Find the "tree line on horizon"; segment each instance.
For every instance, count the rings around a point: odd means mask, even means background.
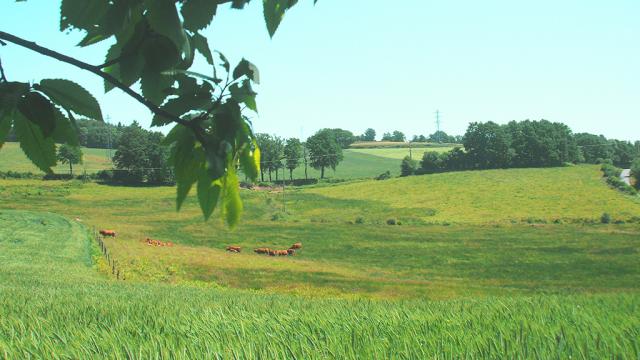
[[[629,168],[635,159],[640,158],[640,140],[634,143],[607,138],[603,136],[586,133],[575,133],[565,124],[544,120],[536,121],[527,120],[523,121],[512,121],[504,125],[500,125],[493,122],[477,122],[471,123],[462,139],[463,147],[456,147],[450,151],[442,153],[426,151],[419,162],[408,157],[404,158],[401,165],[401,176],[407,176],[417,174],[426,174],[453,171],[510,168],[541,167],[555,167],[570,163],[577,164],[582,163],[595,164],[609,162],[620,168]]]

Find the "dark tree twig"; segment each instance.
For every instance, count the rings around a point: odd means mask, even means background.
[[[205,141],[201,128],[194,123],[185,120],[168,112],[154,104],[122,83],[111,75],[102,71],[100,66],[95,66],[36,44],[35,42],[29,41],[8,33],[0,31],[0,40],[4,40],[26,48],[41,54],[55,59],[59,61],[73,65],[79,68],[90,72],[102,78],[127,94],[145,106],[155,114],[192,129],[197,139],[204,145]]]
[[[8,82],[7,77],[6,79],[5,73],[3,68],[1,58],[0,61],[0,80],[4,82]]]

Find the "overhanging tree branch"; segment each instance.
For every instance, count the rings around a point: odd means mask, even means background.
[[[151,102],[121,82],[111,75],[101,70],[102,65],[98,66],[92,65],[69,56],[62,54],[50,49],[41,46],[35,43],[5,32],[0,31],[0,41],[5,40],[59,61],[73,65],[79,68],[90,72],[102,78],[121,90],[149,109],[153,113],[166,118],[191,129],[198,140],[204,145],[205,141],[201,128],[196,124],[169,113]]]

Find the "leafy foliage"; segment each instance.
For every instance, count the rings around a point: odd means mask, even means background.
[[[343,160],[343,153],[342,148],[336,139],[335,134],[331,129],[323,129],[307,139],[306,145],[309,150],[310,163],[313,168],[321,170],[321,178],[324,178],[325,167],[329,167],[335,170],[336,166]]]
[[[86,35],[77,46],[85,47],[109,39],[115,40],[106,55],[104,65],[91,65],[36,50],[33,43],[16,41],[12,42],[74,65],[103,77],[106,91],[117,87],[148,107],[154,114],[152,125],[159,126],[176,123],[166,142],[171,148],[171,163],[175,170],[177,185],[177,206],[178,210],[194,183],[198,182],[199,200],[206,219],[216,206],[221,185],[227,223],[232,226],[238,222],[242,208],[237,187],[236,167],[254,181],[260,172],[260,151],[249,122],[241,109],[257,111],[256,94],[251,84],[260,82],[258,67],[243,58],[232,71],[228,59],[218,51],[220,62],[216,62],[206,37],[198,32],[210,25],[220,5],[230,2],[232,8],[241,9],[251,0],[138,0],[134,1],[80,0],[61,0],[60,31],[79,30]],[[46,79],[34,84],[9,82],[2,78],[0,82],[0,142],[13,130],[27,156],[44,171],[50,172],[56,158],[54,142],[77,144],[78,130],[76,116],[103,122],[103,115],[95,98],[81,86],[65,79]],[[140,181],[145,177],[136,169],[150,159],[148,150],[162,158],[159,151],[146,149],[148,142],[134,143],[142,132],[137,135],[129,134],[123,139],[130,151],[118,148],[117,163]],[[273,36],[287,11],[297,4],[297,0],[263,0],[264,17],[269,35]],[[212,67],[212,76],[190,72],[197,51]],[[128,88],[140,81],[143,97]]]
[[[123,128],[113,160],[117,170],[114,175],[114,180],[127,183],[140,183],[144,182],[160,184],[163,183],[170,183],[172,180],[172,175],[168,166],[168,153],[166,148],[162,146],[165,137],[161,133],[148,131],[142,128],[136,121],[131,125]]]
[[[636,189],[640,190],[640,157],[638,157],[638,158],[634,160],[631,166],[631,175],[634,179],[635,180],[635,184],[634,185]]]
[[[299,139],[295,138],[289,138],[286,142],[284,149],[284,155],[286,159],[286,167],[290,173],[290,179],[293,180],[293,170],[298,167],[303,156],[303,148],[302,144]]]

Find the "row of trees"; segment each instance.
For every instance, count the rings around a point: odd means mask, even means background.
[[[279,180],[279,170],[288,169],[290,179],[293,180],[293,170],[303,164],[305,169],[305,179],[308,179],[308,166],[321,171],[321,178],[324,178],[326,168],[336,169],[337,165],[343,160],[343,148],[349,147],[354,135],[348,131],[340,129],[321,129],[304,142],[296,138],[284,139],[276,135],[258,134],[256,136],[261,152],[261,170],[260,179],[265,182],[265,173],[271,182],[274,178],[271,174],[275,172],[275,181]]]
[[[423,142],[444,143],[455,143],[460,144],[463,140],[463,136],[457,135],[456,136],[447,134],[447,133],[441,130],[435,132],[427,137],[423,135],[416,135],[412,138],[411,142]]]
[[[573,134],[569,127],[560,123],[553,123],[545,120],[535,121],[526,120],[519,122],[513,121],[503,126],[492,122],[470,124],[463,138],[464,149],[457,147],[446,153],[426,152],[419,165],[410,159],[404,159],[401,168],[404,176],[416,173],[430,173],[474,169],[483,169],[521,167],[545,167],[560,166],[566,163],[599,163],[610,160],[615,166],[628,168],[633,160],[640,156],[640,142],[633,143],[616,140],[609,140],[604,137],[590,134]]]
[[[114,149],[118,147],[120,135],[125,127],[120,123],[113,125],[100,121],[88,119],[77,119],[75,123],[77,132],[78,142],[80,146],[91,148],[110,148]],[[17,137],[12,128],[7,137],[7,141],[17,141]]]

